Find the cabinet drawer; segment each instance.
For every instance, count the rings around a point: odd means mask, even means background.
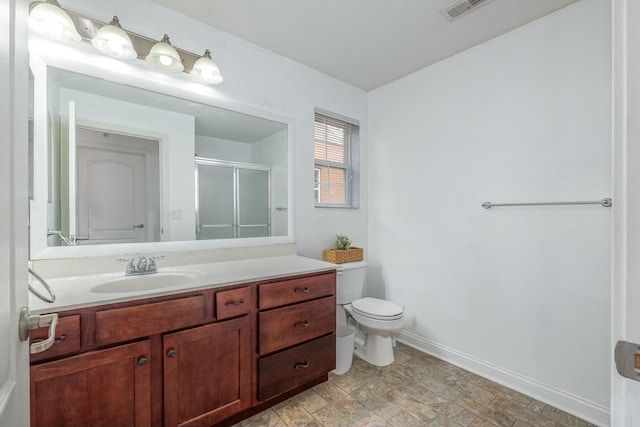
[[[248,287],[243,287],[226,291],[216,292],[215,297],[216,315],[216,319],[220,320],[229,318],[249,313],[251,306],[251,289]]]
[[[59,318],[56,330],[56,340],[52,346],[47,350],[41,353],[33,354],[30,357],[31,362],[37,361],[71,353],[76,352],[80,350],[80,316],[77,315]],[[45,340],[48,336],[48,328],[41,328],[34,331],[30,332],[30,343],[39,340]]]
[[[336,344],[336,336],[332,334],[264,358],[259,360],[259,372],[258,395],[259,400],[265,400],[297,387],[311,380],[327,373],[335,368]]]
[[[96,313],[96,342],[98,346],[124,341],[186,327],[203,323],[205,318],[205,309],[204,296],[197,296],[162,302],[109,310],[100,311]]]
[[[259,354],[264,355],[330,333],[335,333],[336,320],[335,315],[335,306],[336,302],[335,295],[312,301],[267,311],[259,313]]]
[[[332,273],[295,279],[272,283],[263,284],[259,286],[259,309],[266,309],[299,302],[335,294],[336,279],[335,272]]]

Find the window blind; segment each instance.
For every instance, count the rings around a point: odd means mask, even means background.
[[[344,207],[359,208],[360,198],[359,184],[360,178],[359,145],[359,125],[330,116],[316,111],[314,127],[314,146],[315,168],[314,193],[316,206],[323,207]]]

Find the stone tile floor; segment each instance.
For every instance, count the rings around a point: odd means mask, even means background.
[[[580,427],[593,425],[571,415],[517,392],[399,343],[395,350],[396,362],[386,367],[372,366],[355,357],[350,371],[343,375],[330,374],[328,382],[321,384],[252,417],[234,427],[351,427],[411,427],[416,426],[445,427]]]

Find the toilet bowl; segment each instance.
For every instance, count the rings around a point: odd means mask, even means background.
[[[393,339],[404,327],[403,307],[388,301],[367,297],[355,301],[344,306],[345,311],[354,319],[356,327],[356,337],[354,353],[367,362],[377,366],[386,366],[394,362],[393,345]]]
[[[356,329],[356,335],[354,353],[363,360],[377,366],[385,366],[390,364],[394,361],[393,346],[395,337],[402,329],[404,325],[404,311],[403,307],[391,302],[376,298],[367,297],[362,298],[364,287],[364,281],[367,262],[343,263],[338,270],[337,289],[337,302],[348,315],[345,320],[352,323]]]

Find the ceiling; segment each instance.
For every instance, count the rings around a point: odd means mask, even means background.
[[[459,0],[217,0],[152,0],[155,2],[204,22],[247,41],[294,60],[367,91],[374,89],[562,8],[579,0],[490,0],[450,23],[440,12]]]

